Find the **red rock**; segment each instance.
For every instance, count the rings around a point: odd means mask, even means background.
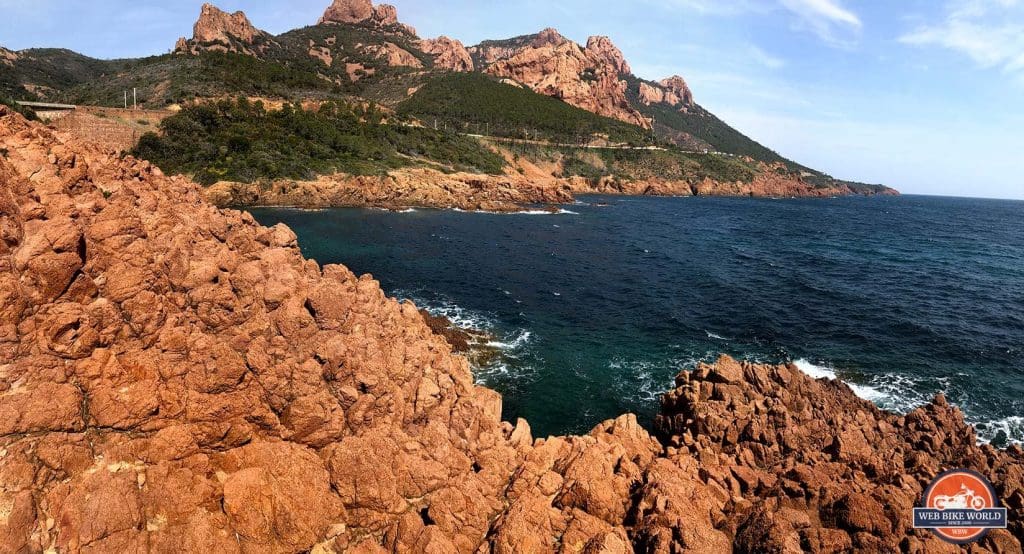
[[[371,0],[334,0],[320,19],[319,23],[360,23],[371,19],[374,14],[374,9]]]
[[[496,76],[512,79],[539,93],[558,98],[576,107],[645,127],[650,128],[651,122],[630,106],[626,96],[627,85],[621,76],[630,70],[621,53],[607,37],[592,37],[585,48],[559,34],[557,30],[548,28],[542,31],[523,44],[510,47],[476,46],[468,51],[480,58],[484,66],[479,69]]]
[[[288,227],[262,228],[247,213],[213,208],[188,179],[166,177],[146,162],[113,155],[0,108],[0,270],[0,545],[11,551],[387,552],[547,552],[724,552],[732,550],[939,551],[950,546],[909,527],[910,513],[929,481],[942,469],[967,466],[989,477],[1010,512],[1008,530],[992,532],[977,548],[1019,552],[1024,510],[1024,449],[979,446],[961,412],[941,398],[904,416],[881,411],[840,383],[811,379],[791,367],[742,363],[726,358],[678,375],[676,388],[665,395],[653,438],[630,414],[598,425],[587,435],[533,439],[527,422],[503,423],[501,395],[474,383],[467,361],[430,329],[413,305],[387,298],[374,278],[303,259]],[[31,260],[74,255],[78,262],[34,265]]]
[[[434,67],[452,71],[469,72],[474,70],[474,62],[469,52],[460,41],[442,36],[435,39],[427,39],[419,42],[420,49],[425,53],[434,55]]]
[[[195,54],[201,51],[211,50],[249,53],[254,53],[249,49],[259,37],[269,35],[254,27],[242,10],[229,14],[206,2],[202,7],[200,15],[193,28],[193,36],[191,40],[180,38],[176,43],[175,52],[182,54],[188,53]]]

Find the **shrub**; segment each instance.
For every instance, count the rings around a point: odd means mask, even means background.
[[[382,114],[373,106],[366,108],[328,101],[314,111],[286,103],[280,110],[267,111],[263,104],[242,99],[190,106],[160,123],[161,134],[145,133],[134,151],[135,156],[152,161],[168,172],[191,174],[200,184],[209,185],[220,180],[251,182],[284,178],[311,179],[320,174],[343,172],[354,174],[380,174],[392,169],[419,163],[417,158],[424,158],[459,170],[500,173],[504,164],[501,157],[469,138],[411,126],[404,122],[381,124]]]

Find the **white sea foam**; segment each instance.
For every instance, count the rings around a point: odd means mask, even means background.
[[[830,368],[812,363],[805,359],[798,359],[793,362],[795,366],[806,374],[816,379],[823,378],[827,378],[844,382],[857,396],[875,403],[881,407],[886,408],[895,398],[883,390],[871,385],[862,385],[843,380]]]
[[[800,370],[814,378],[824,377],[843,381],[858,396],[874,403],[883,409],[899,413],[906,413],[929,402],[937,393],[948,394],[951,380],[947,377],[929,379],[931,387],[922,386],[923,382],[906,376],[892,373],[873,376],[868,384],[857,384],[841,378],[831,368],[800,359],[793,362]],[[964,411],[966,421],[975,427],[979,443],[988,443],[997,438],[1012,443],[1024,444],[1024,416],[1010,416],[993,420],[979,420],[971,416],[972,408],[970,400],[961,394],[957,405]],[[930,389],[934,392],[921,392]]]
[[[506,341],[496,340],[489,341],[486,346],[503,350],[513,351],[526,345],[526,343],[531,339],[531,333],[526,330],[519,330],[518,334]]]
[[[1004,435],[1006,440],[1011,443],[1024,444],[1024,417],[1020,416],[1010,416],[1004,418],[990,421],[980,422],[969,422],[975,426],[979,441],[989,442]]]
[[[532,334],[529,330],[522,328],[507,330],[501,329],[496,317],[489,314],[466,309],[447,299],[442,299],[428,302],[406,291],[394,291],[393,295],[402,298],[409,298],[416,306],[424,309],[435,316],[443,316],[458,328],[481,331],[493,337],[485,346],[499,350],[500,355],[489,358],[485,364],[472,366],[476,383],[486,385],[497,379],[518,381],[527,379],[534,372],[534,368],[516,361],[522,358],[526,350],[530,347]]]

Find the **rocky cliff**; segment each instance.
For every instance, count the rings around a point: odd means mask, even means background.
[[[175,53],[197,53],[201,51],[225,51],[249,54],[256,54],[254,48],[258,38],[270,39],[268,34],[254,27],[245,14],[241,11],[229,14],[211,4],[207,3],[202,6],[200,15],[194,26],[192,39],[179,38],[175,48]]]
[[[469,49],[479,70],[518,82],[539,93],[555,97],[580,108],[650,129],[653,122],[631,106],[627,93],[631,81],[636,80],[628,63],[621,52],[607,36],[593,36],[588,39],[586,46],[582,46],[564,37],[554,29],[546,29],[537,34],[501,41],[487,41]],[[667,104],[685,111],[694,104],[692,93],[682,78],[675,76],[658,82],[639,81],[639,99],[646,104]]]
[[[688,111],[694,104],[693,95],[688,85],[682,77],[676,75],[655,83],[641,81],[639,85],[638,98],[644,105],[663,104],[678,108],[682,111]]]
[[[475,67],[472,57],[461,41],[442,36],[435,39],[420,40],[419,46],[422,51],[434,56],[434,68],[463,72],[473,71]]]
[[[477,61],[478,69],[499,77],[511,79],[541,94],[558,98],[574,106],[650,129],[651,122],[630,106],[626,96],[627,84],[623,77],[630,69],[619,50],[605,37],[592,37],[585,48],[564,37],[554,29],[546,29],[536,35],[504,41],[489,42],[470,48],[470,52]]]
[[[408,34],[416,36],[415,29],[399,22],[395,6],[385,4],[374,6],[370,0],[334,0],[321,17],[317,24],[331,23],[346,24],[366,24],[375,26],[386,27],[396,26]]]
[[[100,152],[0,108],[0,362],[0,545],[9,552],[628,552],[954,551],[927,532],[909,530],[910,511],[928,481],[943,468],[968,467],[989,476],[1010,513],[1008,530],[992,530],[974,551],[1016,552],[1024,533],[1024,450],[978,446],[961,413],[941,399],[903,416],[882,412],[838,382],[811,379],[791,366],[751,365],[726,358],[679,375],[676,388],[665,395],[653,437],[629,415],[602,423],[585,436],[533,438],[527,421],[501,422],[501,396],[474,384],[467,362],[430,329],[414,305],[387,298],[372,278],[303,258],[288,227],[262,228],[245,212],[217,210],[202,200],[199,187],[183,178],[169,178],[146,162]]]

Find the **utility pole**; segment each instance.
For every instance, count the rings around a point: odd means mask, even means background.
[[[137,89],[133,87],[133,109],[137,111]]]
[[[124,93],[124,108],[127,109],[127,90],[125,90]]]

